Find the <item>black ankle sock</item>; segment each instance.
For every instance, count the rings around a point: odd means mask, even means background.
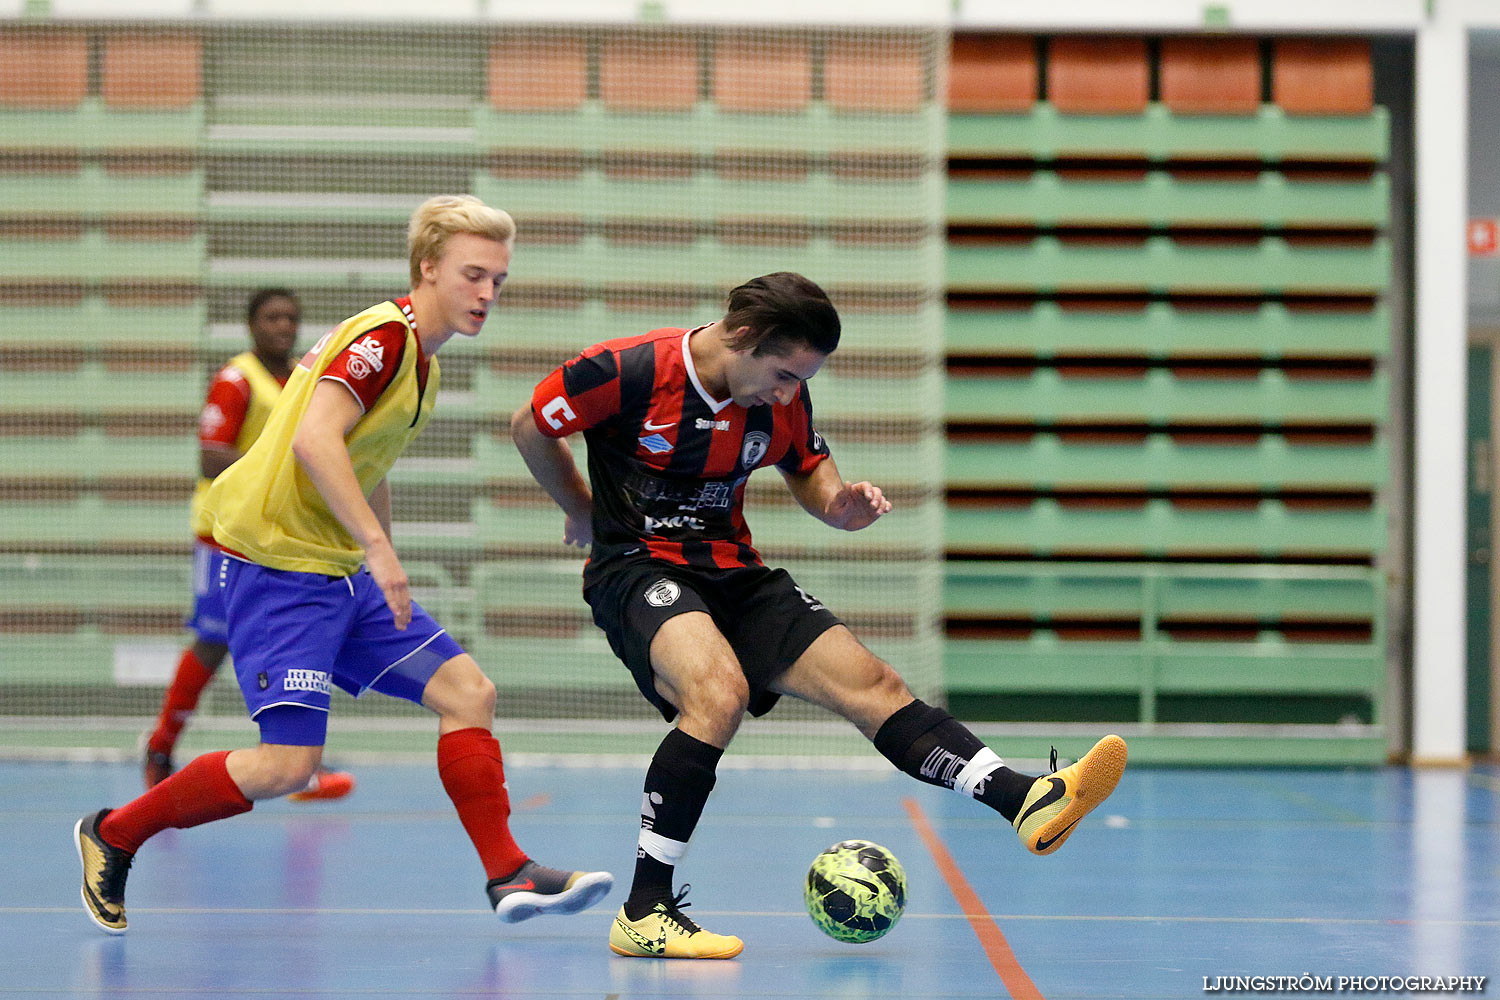
[[[889,716],[877,732],[873,741],[877,749],[899,769],[923,782],[952,789],[961,771],[986,747],[976,736],[944,710],[916,700]],[[1034,779],[1001,765],[978,783],[971,792],[972,797],[996,810],[1008,820],[1014,822]]]
[[[724,751],[674,728],[660,744],[646,773],[642,804],[641,829],[662,838],[684,844],[690,839],[716,780],[715,768]],[[627,918],[640,920],[657,902],[671,899],[675,865],[652,855],[642,845],[638,845],[636,866],[630,893],[624,905]]]

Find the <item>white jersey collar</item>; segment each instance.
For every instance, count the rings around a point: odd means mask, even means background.
[[[715,400],[707,391],[701,381],[690,352],[689,339],[693,333],[707,328],[708,324],[701,326],[688,331],[684,334],[681,343],[681,350],[688,377],[695,389],[713,413],[717,414],[733,402],[732,398],[722,401]]]

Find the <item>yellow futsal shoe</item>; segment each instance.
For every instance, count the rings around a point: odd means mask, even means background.
[[[726,959],[735,957],[743,950],[743,942],[738,937],[715,934],[703,929],[681,912],[681,908],[690,904],[682,902],[691,886],[685,884],[676,897],[669,902],[658,902],[648,914],[638,920],[629,920],[623,905],[611,928],[609,946],[616,954],[628,957],[684,958],[693,959]]]
[[[1108,735],[1102,739],[1081,759],[1060,771],[1037,778],[1029,791],[1013,824],[1024,846],[1034,854],[1045,855],[1054,852],[1066,841],[1080,820],[1109,796],[1116,786],[1126,765],[1127,751],[1125,741],[1117,735]]]

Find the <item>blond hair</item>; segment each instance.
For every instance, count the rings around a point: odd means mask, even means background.
[[[457,233],[468,233],[488,238],[510,246],[515,238],[516,228],[513,218],[505,211],[488,206],[472,195],[437,195],[423,202],[411,215],[408,230],[408,244],[411,282],[413,289],[421,283],[421,262],[429,260],[436,261],[441,257],[450,238]]]

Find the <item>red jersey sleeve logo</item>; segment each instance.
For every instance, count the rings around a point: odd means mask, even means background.
[[[347,347],[348,354],[346,364],[349,377],[362,380],[382,371],[384,367],[384,347],[372,337],[368,335]]]

